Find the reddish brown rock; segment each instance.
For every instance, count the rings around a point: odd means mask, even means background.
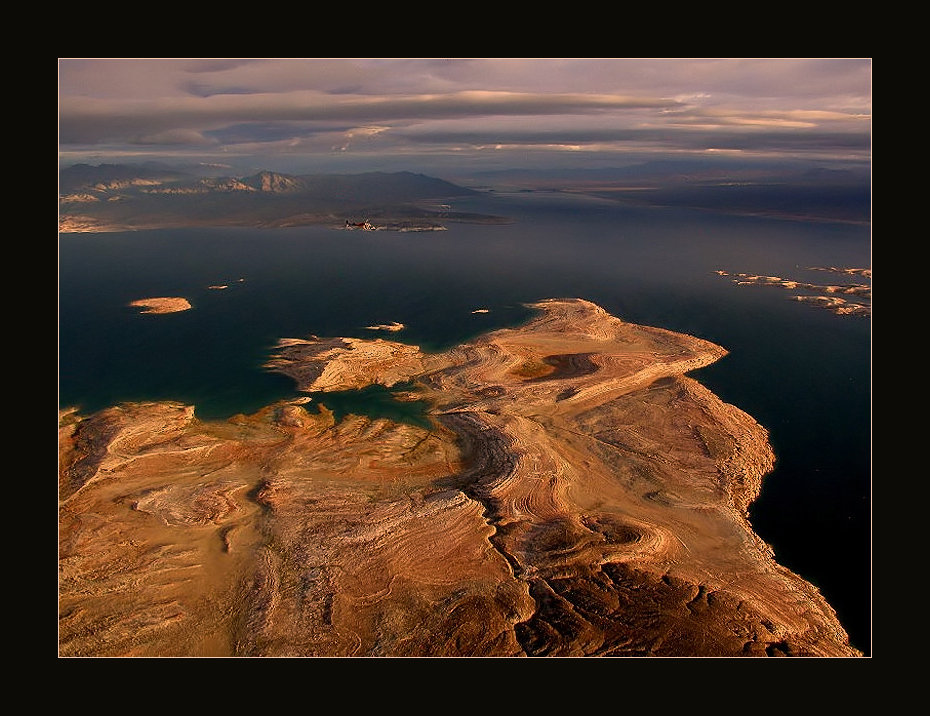
[[[433,405],[434,429],[352,416],[337,423],[324,407],[309,410],[295,401],[220,423],[198,421],[190,407],[167,403],[120,405],[89,417],[65,413],[60,422],[60,653],[64,656],[726,656],[751,655],[856,656],[834,612],[813,586],[777,564],[768,546],[754,534],[745,514],[774,460],[765,429],[683,374],[723,357],[723,348],[688,336],[625,323],[584,300],[540,302],[540,317],[520,328],[498,331],[442,354],[426,355],[405,345],[395,371],[415,380],[415,394]],[[384,381],[384,357],[395,349],[381,340],[367,363],[364,342],[344,340],[324,358],[305,341],[283,341],[271,362],[307,386],[326,374],[330,390]]]

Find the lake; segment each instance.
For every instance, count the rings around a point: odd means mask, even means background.
[[[452,209],[510,216],[515,222],[507,225],[449,224],[446,232],[347,231],[324,227],[281,229],[190,229],[62,235],[59,242],[59,404],[91,411],[125,400],[168,399],[195,404],[200,418],[223,418],[297,395],[291,380],[261,368],[279,338],[317,336],[385,337],[439,350],[489,330],[528,319],[526,303],[553,296],[590,299],[624,320],[684,332],[713,341],[730,351],[724,360],[692,374],[724,400],[745,410],[768,429],[778,460],[750,514],[754,529],[773,547],[780,562],[818,586],[839,615],[855,647],[871,653],[871,317],[843,316],[791,298],[791,292],[781,287],[742,286],[714,271],[768,275],[813,283],[858,283],[869,280],[811,271],[811,267],[871,267],[871,228],[848,224],[778,220],[681,209],[635,207],[598,199],[551,193],[490,194],[452,203]],[[377,392],[331,397],[340,407],[406,419],[389,396]],[[194,309],[168,315],[143,315],[128,302],[151,296],[185,296]],[[400,333],[379,333],[365,327],[397,321],[407,325]]]

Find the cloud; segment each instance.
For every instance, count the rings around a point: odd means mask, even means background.
[[[217,145],[218,142],[207,137],[200,132],[193,130],[178,128],[152,134],[141,136],[133,140],[134,144],[159,146],[173,146],[182,145],[187,146],[208,147]]]
[[[66,98],[59,103],[59,119],[61,136],[63,143],[104,141],[129,138],[158,130],[212,128],[240,122],[299,121],[377,121],[519,115],[525,116],[641,109],[668,109],[678,105],[672,100],[618,96],[558,93],[552,94],[470,90],[455,93],[395,96],[335,95],[311,91],[299,91],[271,94],[227,94],[196,98],[115,101],[110,99]]]
[[[237,152],[287,151],[307,153],[367,151],[428,153],[461,152],[488,146],[619,151],[632,145],[671,150],[737,149],[741,151],[858,152],[868,157],[871,132],[871,61],[863,60],[492,58],[458,59],[202,59],[61,60],[59,64],[59,142],[62,150],[117,151],[121,146],[166,151],[169,147]]]

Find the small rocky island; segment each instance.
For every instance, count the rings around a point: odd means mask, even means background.
[[[129,305],[135,307],[143,309],[140,313],[149,314],[160,314],[181,312],[192,309],[192,306],[188,300],[182,297],[151,297],[132,301]]]
[[[686,374],[725,356],[724,348],[687,335],[627,323],[582,299],[538,302],[538,316],[521,327],[496,331],[440,354],[382,339],[299,337],[281,340],[268,367],[292,377],[300,390],[315,393],[373,385],[404,386],[406,398],[429,402],[432,429],[354,415],[337,422],[326,406],[300,398],[220,422],[198,420],[194,406],[166,402],[121,404],[91,415],[62,410],[59,423],[59,652],[61,656],[630,656],[635,657],[858,656],[831,607],[815,587],[779,564],[771,550],[753,531],[746,514],[774,460],[766,431],[751,416],[722,401]]]
[[[857,276],[867,280],[867,283],[822,284],[798,281],[777,276],[765,276],[741,272],[734,275],[722,270],[715,271],[719,276],[730,277],[738,285],[779,287],[790,291],[794,300],[827,309],[839,316],[850,316],[871,317],[871,301],[872,297],[871,278],[872,273],[870,268],[810,267],[810,271],[820,271],[847,276]]]

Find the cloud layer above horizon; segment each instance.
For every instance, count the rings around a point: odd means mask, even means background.
[[[250,163],[256,167],[335,167],[350,162],[371,168],[461,165],[477,168],[580,165],[597,161],[616,164],[651,156],[716,154],[755,158],[778,157],[808,158],[823,162],[869,162],[871,154],[871,59],[572,59],[550,58],[402,59],[59,59],[59,154],[62,162],[173,159],[219,163]]]

